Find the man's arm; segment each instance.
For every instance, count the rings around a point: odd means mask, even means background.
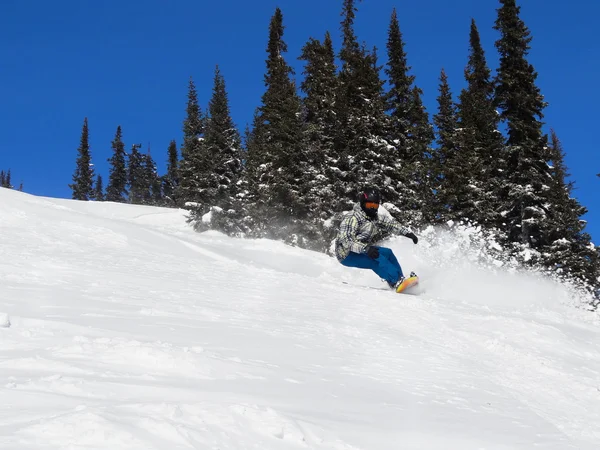
[[[341,222],[338,236],[338,240],[341,245],[351,251],[357,253],[363,253],[368,246],[359,240],[358,233],[359,224],[357,218],[352,214],[345,217]]]
[[[401,224],[390,215],[384,215],[380,221],[384,228],[388,233],[393,234],[398,234],[412,239],[414,244],[417,244],[418,240],[417,236],[408,228]]]

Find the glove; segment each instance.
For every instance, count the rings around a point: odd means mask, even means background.
[[[375,247],[372,246],[367,248],[367,252],[366,252],[369,257],[373,259],[377,259],[379,256],[379,249],[376,247]]]
[[[418,243],[418,239],[416,235],[413,233],[411,232],[405,235],[408,238],[412,239],[413,243],[416,244]]]

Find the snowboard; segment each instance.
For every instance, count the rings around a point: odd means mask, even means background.
[[[411,273],[411,275],[407,278],[400,284],[396,290],[396,293],[411,294],[415,294],[418,292],[414,289],[418,284],[420,279],[416,275]],[[373,290],[378,290],[392,292],[394,291],[389,289],[391,288],[385,287],[362,286],[356,285],[345,281],[341,282],[346,285],[368,289]]]
[[[396,292],[399,293],[410,293],[411,289],[418,285],[419,281],[419,280],[418,276],[411,274],[412,275],[407,278],[396,288]]]

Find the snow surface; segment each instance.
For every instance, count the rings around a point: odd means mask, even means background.
[[[21,449],[262,449],[376,449],[600,449],[600,316],[577,306],[581,300],[569,288],[546,279],[493,266],[481,267],[464,254],[460,235],[424,235],[416,247],[406,238],[389,241],[407,271],[415,270],[422,278],[420,295],[399,295],[381,289],[383,285],[372,272],[345,268],[330,257],[265,240],[238,240],[212,232],[197,234],[187,225],[182,211],[129,205],[48,199],[0,188],[0,319],[5,325],[0,328],[0,449]]]

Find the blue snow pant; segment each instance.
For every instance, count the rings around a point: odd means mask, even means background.
[[[381,278],[385,280],[392,285],[396,283],[403,274],[401,267],[392,250],[384,247],[377,247],[379,250],[379,256],[376,260],[371,258],[365,253],[360,253],[350,252],[348,256],[340,262],[343,266],[365,269],[371,269]]]

